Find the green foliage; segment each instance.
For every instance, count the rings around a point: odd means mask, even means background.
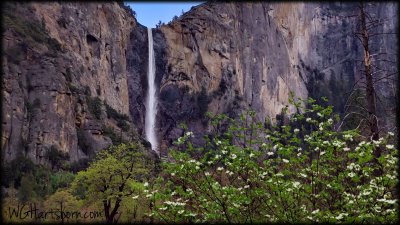
[[[51,174],[50,177],[51,191],[53,194],[56,190],[64,188],[68,188],[74,179],[75,175],[73,173],[66,171],[58,171],[56,172]]]
[[[321,107],[312,99],[301,102],[292,101],[300,113],[288,116],[291,125],[273,126],[269,129],[265,128],[262,123],[256,122],[255,112],[248,112],[236,120],[223,115],[216,115],[211,122],[214,130],[219,130],[215,136],[205,138],[206,144],[195,149],[191,143],[192,133],[188,132],[175,143],[185,151],[171,151],[171,159],[164,163],[164,176],[157,180],[150,189],[146,187],[148,199],[158,203],[149,216],[167,223],[190,222],[228,222],[232,223],[291,222],[309,222],[384,223],[394,223],[398,217],[398,194],[396,190],[398,153],[393,144],[393,134],[389,133],[386,137],[376,141],[367,140],[356,130],[340,131],[334,130],[334,123],[338,121],[332,113],[333,107]],[[382,156],[377,159],[379,163],[374,162],[373,152],[378,146],[382,148]],[[376,170],[384,171],[382,175],[377,175]],[[302,106],[308,105],[309,109]]]
[[[21,179],[24,175],[34,171],[35,166],[32,161],[28,158],[22,155],[18,155],[15,159],[10,162],[5,162],[3,166],[3,171],[2,176],[3,174],[2,180],[3,178],[2,184],[7,187],[12,186],[16,188],[18,188],[21,184]]]
[[[47,152],[46,151],[45,157],[50,163],[53,169],[54,168],[62,168],[60,167],[64,164],[62,163],[70,158],[69,157],[68,153],[65,153],[61,151],[54,145],[53,144]]]
[[[199,111],[200,117],[203,117],[207,111],[208,109],[208,105],[210,101],[210,100],[204,87],[203,87],[201,91],[197,97],[197,104]]]
[[[18,193],[17,195],[20,202],[24,203],[35,198],[36,196],[36,194],[34,190],[36,184],[34,178],[32,174],[28,174],[28,175],[21,178],[21,185],[18,191]]]
[[[104,208],[105,215],[108,222],[114,221],[115,213],[113,216],[114,209],[118,209],[122,201],[126,198],[130,197],[138,191],[138,189],[134,188],[138,181],[141,181],[147,178],[149,171],[150,160],[145,153],[142,145],[137,143],[131,143],[127,144],[121,144],[117,146],[113,146],[98,153],[96,160],[90,164],[89,168],[78,173],[72,185],[73,190],[77,193],[81,193],[81,196],[85,198],[86,201],[99,201],[105,203]]]
[[[103,129],[102,127],[103,133],[104,135],[110,137],[111,141],[112,141],[113,145],[117,145],[122,143],[122,139],[121,135],[117,135],[112,127],[111,127],[104,125],[103,124]]]
[[[128,115],[117,112],[116,110],[106,103],[104,103],[106,107],[106,111],[107,115],[108,118],[112,118],[117,121],[117,126],[119,127],[125,132],[129,131],[130,127],[127,121],[129,121],[129,117]]]
[[[59,209],[62,207],[64,212],[72,212],[81,211],[77,209],[80,209],[83,205],[82,200],[78,200],[75,196],[73,196],[69,190],[64,190],[64,189],[56,192],[48,197],[44,203],[44,204],[46,211],[54,210],[55,209]],[[49,222],[82,222],[82,221],[77,220],[82,218],[79,218],[69,217],[65,216],[62,221],[61,220],[56,218],[57,217],[49,217]]]
[[[89,112],[94,115],[96,119],[100,119],[101,118],[102,108],[103,105],[101,99],[98,97],[93,97],[87,96],[86,98],[86,102],[88,106]]]
[[[81,159],[77,161],[72,162],[70,165],[70,166],[69,170],[74,173],[76,173],[87,168],[89,165],[90,160],[88,158],[84,158],[82,159]]]

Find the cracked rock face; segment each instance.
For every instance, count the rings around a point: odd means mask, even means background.
[[[259,120],[275,122],[277,114],[287,105],[290,91],[300,98],[327,96],[337,112],[343,113],[348,91],[361,76],[357,62],[362,56],[362,49],[359,42],[353,35],[358,26],[356,18],[347,16],[357,12],[357,5],[345,3],[257,3],[205,3],[195,7],[171,23],[153,30],[156,65],[156,83],[158,87],[159,108],[156,120],[162,155],[183,132],[180,123],[185,122],[197,137],[195,142],[201,143],[201,136],[211,131],[205,112],[228,114],[233,117],[250,108],[256,111]],[[46,152],[53,146],[60,151],[68,153],[72,162],[93,155],[99,150],[119,141],[131,139],[137,132],[143,141],[146,108],[148,51],[147,28],[141,25],[122,7],[116,3],[7,3],[3,15],[5,26],[3,37],[3,96],[2,153],[7,161],[19,154],[25,154],[38,163],[47,163]],[[397,40],[393,34],[382,37],[371,38],[371,50],[386,52],[384,60],[395,62],[388,65],[378,61],[377,66],[396,72]],[[387,23],[375,31],[383,33],[395,31],[397,26],[397,3],[376,3],[367,9],[375,16],[388,19]],[[383,105],[393,105],[396,87],[391,79],[382,79],[376,86]],[[381,123],[392,124],[395,118],[384,117]]]
[[[356,61],[362,59],[363,53],[359,41],[353,36],[358,27],[357,18],[349,16],[357,12],[357,5],[345,3],[292,3],[206,3],[195,7],[175,21],[160,28],[165,37],[167,66],[160,84],[159,134],[168,145],[182,134],[183,130],[178,128],[179,123],[186,122],[195,133],[204,134],[208,129],[203,112],[226,113],[233,116],[248,108],[254,109],[261,121],[268,119],[274,121],[275,117],[288,102],[289,92],[293,92],[297,97],[305,98],[309,96],[315,98],[326,96],[337,112],[344,113],[348,92],[362,75],[359,71],[361,65]],[[371,39],[371,47],[376,51],[383,50],[392,56],[397,54],[392,45],[397,46],[397,38],[393,35]],[[370,5],[368,9],[377,18],[397,18],[396,3]],[[394,83],[387,79],[376,85],[378,93],[384,97],[384,104],[389,105],[395,94]],[[396,30],[398,20],[390,19],[385,25],[379,28],[382,33]],[[388,69],[390,73],[397,71],[394,64],[377,64]],[[385,113],[381,111],[382,123],[390,123]],[[395,61],[395,57],[390,58]]]
[[[136,24],[135,19],[117,4],[79,3],[34,3],[20,4],[9,3],[5,5],[4,22],[6,23],[3,44],[5,54],[3,55],[4,86],[2,146],[2,153],[6,160],[12,159],[18,154],[25,154],[38,163],[46,163],[46,152],[53,146],[60,151],[68,153],[71,161],[76,161],[110,145],[112,141],[110,129],[121,136],[128,138],[128,132],[122,131],[116,120],[106,114],[106,108],[110,107],[122,115],[128,115],[126,122],[133,130],[134,126],[129,117],[129,98],[127,85],[126,52],[130,32]]]

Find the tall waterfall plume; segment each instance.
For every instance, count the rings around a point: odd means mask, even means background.
[[[157,97],[156,93],[155,74],[155,62],[153,44],[153,39],[152,32],[151,28],[148,28],[148,89],[146,105],[145,127],[145,131],[147,140],[151,143],[152,149],[158,153],[159,153],[157,136],[155,130],[155,125],[157,110]]]

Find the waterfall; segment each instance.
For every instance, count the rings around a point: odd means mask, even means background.
[[[148,28],[148,89],[146,105],[145,127],[145,131],[147,140],[151,143],[152,149],[158,153],[159,151],[157,138],[155,130],[155,120],[157,112],[157,98],[156,94],[155,75],[155,62],[153,45],[153,41],[152,32],[151,28]]]

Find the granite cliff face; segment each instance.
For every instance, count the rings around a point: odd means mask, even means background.
[[[153,30],[156,65],[156,79],[159,95],[157,126],[162,154],[184,131],[178,125],[183,122],[199,137],[210,131],[205,112],[224,113],[235,116],[247,109],[255,110],[260,120],[276,121],[276,117],[287,104],[290,91],[301,98],[327,96],[338,112],[343,112],[349,90],[362,75],[357,60],[361,59],[363,53],[359,42],[353,35],[358,28],[357,18],[351,15],[358,13],[357,4],[323,3],[261,3],[205,3],[195,7],[174,21]],[[4,13],[5,28],[3,35],[3,70],[4,74],[2,152],[7,161],[24,152],[38,163],[46,163],[46,152],[53,148],[69,154],[71,161],[82,159],[111,144],[137,136],[144,137],[145,114],[146,108],[148,49],[147,28],[137,23],[131,14],[117,3],[30,3],[26,4],[7,4]],[[396,73],[397,39],[393,34],[371,39],[372,50],[386,52],[386,60],[395,63],[377,65]],[[397,4],[392,3],[369,5],[368,10],[377,17],[389,19],[378,31],[382,33],[395,31],[397,27]],[[395,82],[383,78],[376,88],[383,98],[383,104],[394,104]]]
[[[68,154],[72,161],[84,158],[120,139],[129,139],[134,128],[129,111],[129,100],[126,63],[126,54],[130,32],[136,25],[136,20],[118,4],[83,3],[30,3],[18,4],[6,3],[4,7],[3,15],[5,28],[3,35],[3,63],[2,67],[4,71],[2,153],[6,160],[14,158],[17,154],[25,153],[36,162],[45,164],[48,153],[51,149]]]
[[[244,109],[251,108],[256,111],[260,120],[268,119],[273,122],[284,106],[288,104],[289,92],[293,92],[298,98],[327,96],[337,112],[344,113],[347,99],[353,86],[363,75],[360,71],[362,65],[356,60],[362,60],[363,52],[361,44],[354,35],[358,29],[358,5],[345,3],[208,3],[195,7],[175,21],[161,28],[166,44],[166,68],[160,84],[160,94],[159,133],[166,147],[184,131],[176,125],[185,121],[195,133],[202,134],[208,130],[204,115],[205,111],[235,115]],[[396,35],[384,35],[379,37],[371,38],[371,48],[376,52],[383,52],[394,62],[390,64],[377,63],[378,66],[387,68],[389,73],[396,73],[396,49],[390,46],[397,46]],[[376,32],[387,33],[396,30],[397,7],[395,3],[369,5],[367,9],[377,19],[389,19],[384,26],[379,26]],[[384,79],[376,84],[378,94],[383,97],[383,105],[394,104],[395,89],[390,79]],[[382,123],[394,123],[394,117],[389,119],[388,113],[381,111]]]

